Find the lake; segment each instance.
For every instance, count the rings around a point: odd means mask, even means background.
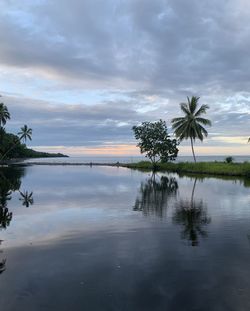
[[[0,201],[1,205],[0,220],[0,311],[73,310],[128,310],[132,311],[163,310],[250,310],[250,180],[204,177],[199,178],[160,173],[154,175],[124,168],[109,167],[45,166],[2,168],[0,172]]]

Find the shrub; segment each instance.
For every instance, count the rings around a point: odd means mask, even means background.
[[[229,156],[225,158],[225,162],[228,163],[233,163],[234,159],[232,156]]]

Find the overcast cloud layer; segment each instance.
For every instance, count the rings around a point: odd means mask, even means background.
[[[199,95],[202,103],[210,104],[210,108],[208,116],[213,122],[209,137],[199,148],[200,154],[249,154],[250,148],[246,143],[250,130],[250,2],[242,0],[188,0],[104,0],[62,0],[58,1],[32,0],[28,1],[2,0],[0,4],[0,78],[2,99],[8,106],[13,118],[8,126],[9,130],[17,131],[20,126],[26,123],[34,130],[32,145],[45,150],[69,151],[66,147],[71,147],[72,153],[127,153],[135,153],[131,127],[139,122],[162,118],[167,121],[170,129],[170,118],[180,115],[179,103],[186,100],[186,96]],[[181,154],[188,154],[188,149],[184,147]]]

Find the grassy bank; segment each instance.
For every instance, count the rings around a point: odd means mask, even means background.
[[[201,162],[197,163],[185,162],[179,163],[161,163],[157,164],[156,170],[161,171],[167,171],[179,173],[203,174],[215,175],[232,176],[237,176],[250,177],[250,163],[247,162],[243,163],[235,163],[213,162]],[[153,170],[153,166],[152,163],[145,161],[140,161],[142,162],[126,164],[125,166],[129,168],[147,170]]]

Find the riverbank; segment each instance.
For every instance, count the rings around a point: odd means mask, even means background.
[[[152,163],[147,161],[143,161],[135,163],[122,163],[118,162],[114,163],[103,163],[91,162],[87,163],[79,162],[53,162],[47,161],[45,162],[35,161],[33,162],[26,162],[6,163],[12,166],[30,166],[34,165],[49,166],[47,165],[56,166],[103,166],[120,167],[124,167],[132,169],[144,170],[153,171],[151,170],[159,171],[172,172],[180,174],[212,175],[217,176],[232,176],[245,177],[250,178],[250,162],[238,163],[212,162],[200,162],[194,163],[190,162],[168,163],[158,163],[155,169]]]
[[[235,176],[250,177],[250,162],[240,163],[235,163],[213,162],[200,162],[196,163],[186,162],[181,162],[179,163],[158,163],[155,170],[160,171],[166,171],[180,173],[202,174],[230,176]],[[154,169],[152,163],[146,161],[142,161],[137,163],[130,163],[123,166],[133,169],[152,170]]]

